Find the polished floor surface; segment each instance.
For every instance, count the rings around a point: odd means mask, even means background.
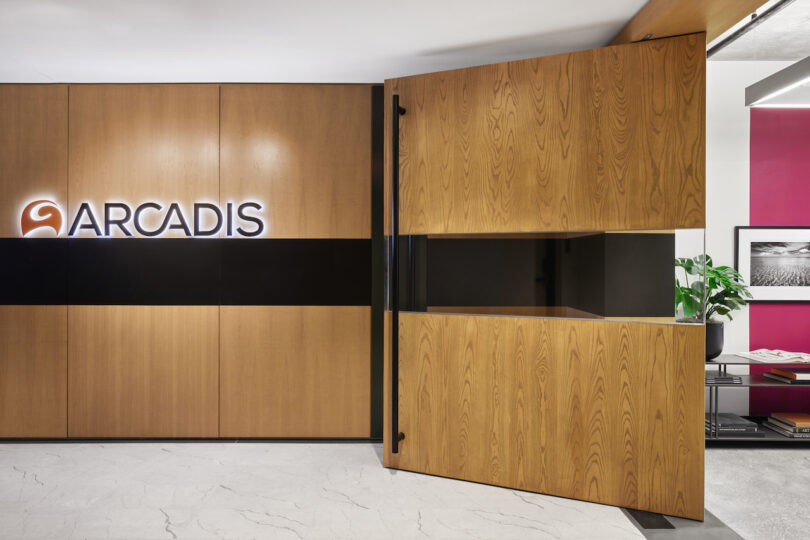
[[[808,508],[810,501],[810,447],[806,446],[800,448],[783,446],[774,448],[711,448],[706,451],[705,506],[743,537],[747,539],[778,540],[810,539],[810,531],[807,524]]]
[[[444,539],[613,539],[645,537],[619,508],[392,470],[381,467],[379,444],[228,442],[111,442],[107,443],[0,443],[0,538],[150,538],[407,539],[427,538]],[[770,529],[749,513],[761,516],[783,503],[785,516],[800,525],[799,508],[808,501],[807,477],[796,479],[802,493],[784,492],[769,507],[762,489],[782,490],[779,473],[757,466],[758,461],[768,462],[767,450],[709,450],[707,454],[707,508],[747,538],[791,538],[792,528]],[[807,468],[809,451],[779,454],[779,458]],[[770,517],[775,524],[786,518],[778,513]],[[765,472],[772,483],[761,484]],[[742,475],[735,467],[744,467]]]
[[[7,538],[156,538],[401,539],[436,538],[460,539],[591,538],[615,539],[644,538],[618,508],[385,469],[379,461],[380,445],[323,443],[112,443],[96,444],[0,444],[0,534]]]

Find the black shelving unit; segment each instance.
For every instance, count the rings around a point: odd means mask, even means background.
[[[722,442],[749,443],[777,443],[810,444],[810,439],[798,438],[791,438],[762,425],[767,417],[747,416],[742,417],[760,424],[760,431],[765,436],[752,436],[731,434],[721,434],[717,432],[717,415],[719,411],[719,392],[721,388],[750,388],[755,387],[796,389],[800,387],[810,391],[810,385],[784,383],[767,378],[760,374],[736,375],[741,378],[741,383],[704,383],[709,391],[709,403],[708,412],[712,421],[705,437],[707,443]],[[749,359],[734,355],[721,355],[715,359],[706,362],[706,366],[716,368],[718,375],[726,375],[729,365],[739,365],[777,367],[793,367],[810,366],[810,364],[793,362],[781,364],[767,363]],[[707,370],[707,374],[712,373]]]

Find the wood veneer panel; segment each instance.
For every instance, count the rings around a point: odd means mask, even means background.
[[[70,216],[74,216],[81,202],[90,201],[95,203],[96,211],[103,214],[102,203],[109,201],[123,201],[133,205],[152,200],[165,206],[172,202],[181,203],[187,220],[192,220],[192,204],[197,201],[219,201],[219,86],[211,84],[106,84],[102,85],[70,85],[69,168]],[[143,215],[144,226],[151,230],[159,226],[158,214],[151,211]],[[166,231],[165,236],[185,236],[181,230]],[[117,228],[112,228],[116,236],[124,236]],[[87,230],[76,236],[88,236]]]
[[[218,437],[218,306],[69,306],[69,342],[68,351],[69,373],[69,437]]]
[[[706,32],[708,42],[710,42],[763,5],[767,0],[650,0],[628,23],[612,41],[613,45],[639,41],[648,36],[655,39],[702,32]]]
[[[390,145],[391,95],[396,92],[407,112],[400,120],[400,234],[501,233],[627,229],[663,229],[703,227],[705,222],[705,40],[700,34],[396,79],[386,81],[387,177],[391,181]],[[386,199],[390,207],[390,189]]]
[[[703,518],[703,356],[704,330],[702,326],[536,318],[401,313],[400,322],[399,426],[406,436],[396,457],[386,452],[386,464],[398,468],[697,519]]]
[[[371,238],[371,85],[253,84],[222,85],[221,192],[222,201],[249,199],[260,200],[265,206],[267,236],[277,238]]]
[[[67,306],[0,306],[0,437],[21,438],[47,438],[66,437],[67,431]]]
[[[567,306],[427,306],[426,312],[441,313],[453,313],[474,315],[479,314],[545,317],[554,317],[588,319],[601,319],[605,317]]]
[[[48,199],[60,204],[67,203],[67,131],[68,85],[2,84],[0,88],[0,237],[19,237],[21,233],[20,226],[21,210],[29,202],[40,199]],[[54,236],[50,229],[41,229],[42,235]]]
[[[383,463],[385,467],[399,468],[399,454],[395,454],[391,453],[391,435],[392,431],[391,427],[392,413],[392,388],[391,384],[392,352],[391,336],[392,324],[392,313],[386,310],[383,315],[384,321],[383,326],[384,330],[383,337],[384,344],[383,349],[383,363],[384,367],[383,380],[383,404],[384,408],[383,421]]]
[[[221,436],[228,437],[370,437],[370,306],[221,306],[221,399],[220,404]]]

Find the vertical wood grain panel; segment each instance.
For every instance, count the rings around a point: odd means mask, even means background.
[[[268,238],[371,238],[371,85],[293,84],[227,84],[222,86],[221,194],[222,202],[246,198],[259,200],[264,204]]]
[[[385,311],[383,315],[383,385],[383,404],[384,408],[383,417],[383,463],[385,467],[399,468],[399,454],[394,454],[391,452],[392,414],[392,353],[391,335],[392,325],[392,315],[390,311]]]
[[[390,131],[390,96],[397,92],[407,112],[400,120],[400,221],[402,234],[499,233],[625,229],[662,229],[703,227],[705,222],[705,40],[701,34],[409,77],[386,81],[386,128]],[[391,162],[385,167],[390,183]]]
[[[400,317],[400,428],[406,435],[397,456],[387,456],[388,466],[697,519],[703,517],[703,326],[536,318],[402,313]]]
[[[45,438],[65,437],[67,433],[67,306],[7,306],[0,306],[0,437]]]
[[[370,306],[221,306],[221,435],[225,437],[370,437]]]
[[[180,203],[187,219],[191,219],[191,205],[196,201],[218,202],[219,195],[219,86],[212,84],[142,84],[112,85],[72,85],[70,89],[69,167],[70,215],[74,215],[82,201],[95,202],[97,212],[103,212],[102,203],[122,201],[135,205],[148,201],[155,201],[165,206],[172,202]],[[152,231],[159,226],[156,211],[143,214],[144,226]],[[181,230],[169,230],[164,236],[185,236]],[[124,236],[117,228],[112,228],[116,236]],[[76,236],[87,236],[86,231]]]
[[[763,5],[767,0],[650,0],[627,24],[613,40],[610,44],[615,45],[633,42],[651,38],[657,39],[701,32],[707,32],[707,43],[712,41],[734,25],[747,17]]]
[[[0,89],[0,237],[20,237],[20,212],[26,203],[39,199],[48,199],[59,204],[67,203],[67,141],[68,85],[33,85],[1,84]],[[42,229],[52,236],[52,231]]]
[[[218,437],[218,306],[69,306],[68,358],[69,368],[69,437]]]

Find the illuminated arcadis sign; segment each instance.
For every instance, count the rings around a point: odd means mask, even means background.
[[[248,201],[237,204],[229,202],[222,207],[213,203],[203,202],[194,203],[190,214],[186,215],[179,203],[162,204],[155,202],[144,202],[134,207],[122,202],[106,202],[99,213],[90,202],[82,202],[69,224],[67,236],[72,237],[82,234],[99,237],[111,237],[120,233],[127,237],[139,236],[148,238],[161,236],[170,231],[178,231],[188,237],[212,237],[224,232],[226,237],[257,237],[263,233],[265,226],[261,215],[262,205],[256,202]],[[61,233],[63,225],[63,212],[55,202],[45,199],[38,199],[27,204],[22,211],[20,223],[23,238],[40,229],[52,229],[57,237]]]

